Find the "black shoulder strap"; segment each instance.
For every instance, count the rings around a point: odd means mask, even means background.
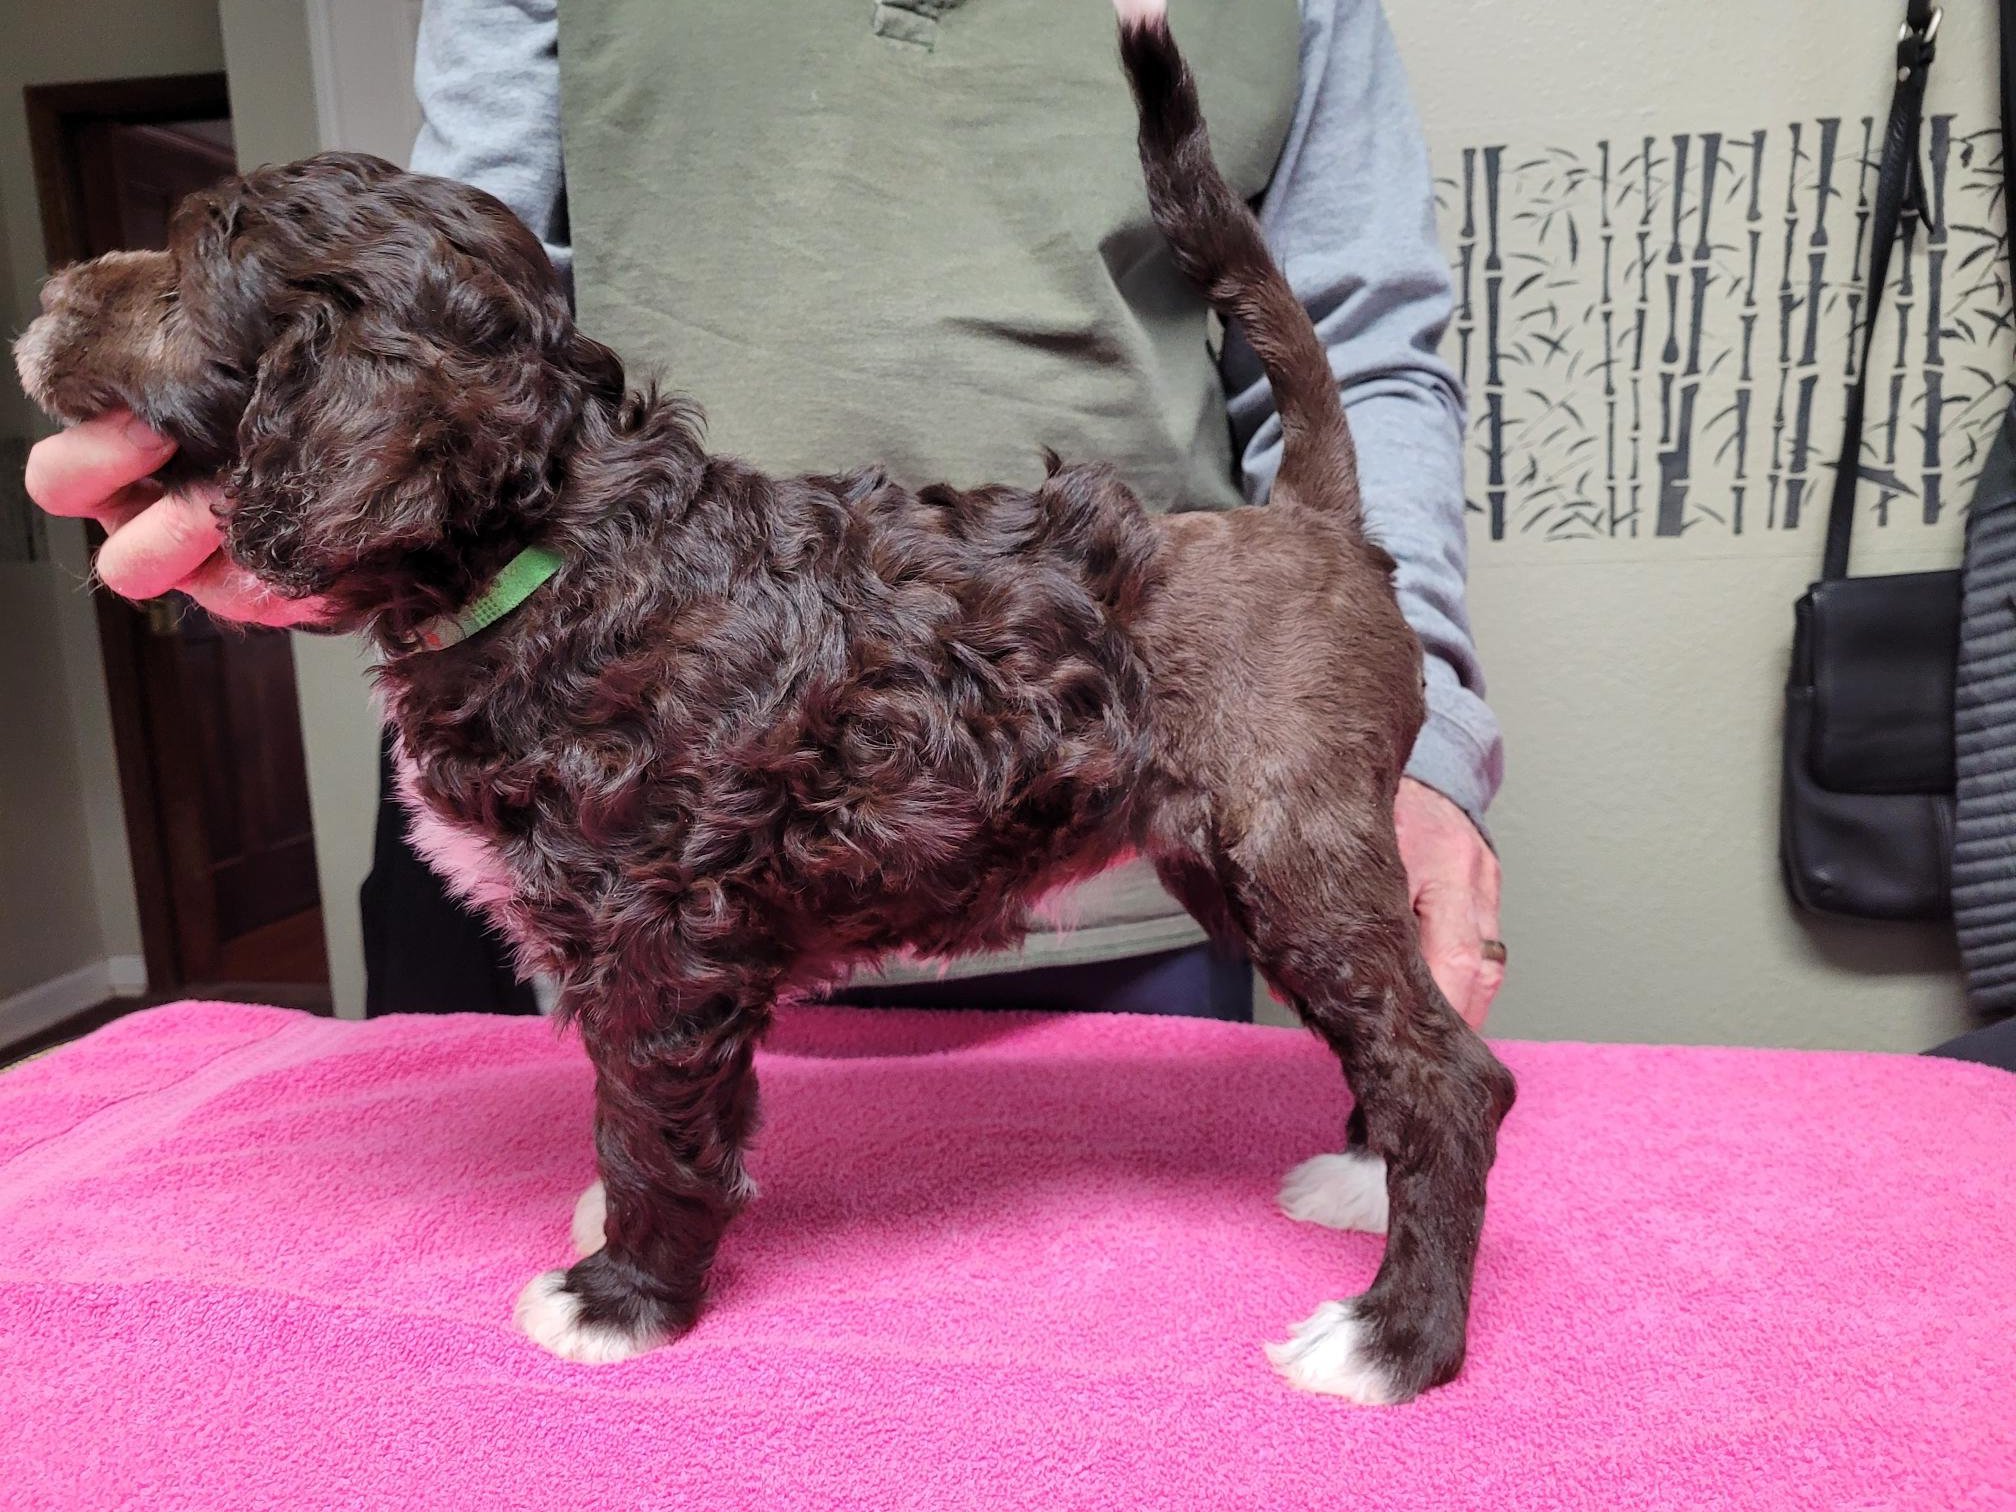
[[[2016,0],[2000,0],[2001,62],[2001,102],[2004,185],[2003,205],[2008,232],[2006,247],[2011,263],[2011,295],[2016,298]]]
[[[1897,80],[1885,135],[1872,217],[1868,284],[1856,379],[1847,400],[1842,449],[1836,471],[1823,560],[1823,578],[1834,579],[1847,576],[1863,435],[1869,359],[1894,247],[1905,212],[1923,207],[1918,165],[1920,132],[1926,84],[1943,13],[1929,0],[1909,0],[1897,47]],[[2002,0],[2005,17],[2016,5],[2016,0]],[[2010,43],[2005,24],[2005,55]]]

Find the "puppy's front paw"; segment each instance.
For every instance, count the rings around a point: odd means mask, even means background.
[[[585,1190],[577,1201],[571,1224],[571,1239],[575,1255],[580,1258],[595,1253],[604,1246],[607,1209],[605,1184],[599,1178]]]
[[[537,1274],[520,1293],[515,1310],[516,1323],[529,1338],[554,1355],[577,1363],[602,1364],[619,1362],[646,1353],[662,1341],[663,1336],[653,1331],[637,1331],[613,1324],[586,1321],[583,1317],[583,1299],[565,1288],[569,1272],[556,1270]]]
[[[1285,1178],[1278,1199],[1282,1211],[1291,1218],[1337,1229],[1383,1234],[1388,1228],[1388,1199],[1385,1161],[1379,1156],[1363,1150],[1350,1150],[1340,1153],[1319,1155],[1296,1166]]]
[[[1391,1405],[1407,1398],[1387,1366],[1376,1357],[1372,1331],[1354,1301],[1324,1303],[1311,1317],[1295,1327],[1288,1342],[1266,1345],[1267,1354],[1278,1372],[1292,1384],[1307,1391],[1344,1397],[1361,1405]]]

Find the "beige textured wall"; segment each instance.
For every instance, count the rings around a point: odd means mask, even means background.
[[[0,998],[106,957],[137,956],[140,946],[93,612],[78,586],[83,569],[83,533],[72,525],[50,525],[51,561],[0,567],[0,749]],[[0,307],[10,334],[29,319],[43,265],[41,231],[21,98],[26,84],[215,70],[223,59],[211,0],[94,0],[87,20],[74,8],[27,0],[0,0],[0,242]],[[24,437],[37,433],[39,422],[10,377],[0,384],[0,435]]]
[[[414,0],[223,0],[219,6],[240,163],[284,162],[332,145],[370,151],[404,162],[418,118],[410,103],[411,39],[418,15]],[[361,1016],[364,986],[357,893],[368,868],[378,790],[376,728],[361,650],[355,641],[296,636],[294,649],[333,997],[339,1016]]]
[[[294,651],[332,990],[338,1013],[361,1017],[363,984],[357,889],[367,868],[375,797],[375,721],[364,693],[359,649],[353,641],[295,636]],[[241,165],[288,161],[321,149],[308,13],[301,0],[223,0],[219,5]]]
[[[108,955],[94,891],[73,718],[62,643],[66,592],[54,567],[33,565],[0,565],[0,635],[9,650],[0,666],[0,852],[0,999],[62,975]]]
[[[1500,398],[1507,425],[1502,538],[1487,515],[1472,518],[1473,609],[1509,751],[1509,780],[1492,818],[1508,877],[1504,924],[1513,966],[1493,1030],[1531,1036],[1917,1049],[1965,1026],[1950,946],[1937,929],[1810,921],[1789,908],[1778,879],[1775,844],[1779,712],[1792,602],[1817,569],[1854,269],[1864,119],[1887,109],[1900,7],[1884,0],[1785,0],[1769,6],[1686,0],[1619,6],[1599,0],[1414,0],[1390,5],[1444,186],[1443,233],[1455,260],[1470,243],[1472,408],[1488,411],[1485,148],[1499,147]],[[1950,120],[1943,161],[1951,245],[1942,268],[1945,510],[1938,524],[1922,523],[1927,239],[1912,262],[1912,330],[1900,363],[1893,338],[1875,358],[1885,386],[1896,375],[1905,406],[1887,525],[1874,524],[1877,490],[1866,490],[1857,565],[1876,572],[1951,565],[1958,550],[1968,437],[1999,415],[1993,384],[1965,370],[2007,376],[2011,354],[1981,316],[2001,295],[1978,287],[1994,256],[1987,200],[1995,157],[1987,7],[1948,7],[1929,108]],[[1682,534],[1659,534],[1660,377],[1686,388],[1704,152],[1717,160],[1690,487],[1675,514]],[[1818,491],[1797,529],[1784,528],[1812,258],[1824,259],[1811,460]],[[1748,444],[1740,471],[1735,447],[1752,230],[1758,233]],[[1793,229],[1791,413],[1776,438],[1787,224]],[[1608,142],[1614,346],[1602,340],[1603,144]],[[1640,230],[1651,256],[1645,357],[1632,362]],[[1828,119],[1837,120],[1825,247],[1813,240]],[[1471,498],[1489,502],[1489,435],[1481,425],[1471,450]],[[1622,440],[1612,437],[1601,362],[1611,349]],[[1646,227],[1642,152],[1650,136],[1654,216]],[[1628,442],[1633,371],[1642,415],[1638,445]],[[1640,466],[1639,518],[1629,526],[1631,460]],[[1672,265],[1674,184],[1682,196],[1678,263]],[[1743,530],[1730,518],[1737,485],[1747,494]],[[1669,327],[1680,335],[1678,361],[1664,360]]]

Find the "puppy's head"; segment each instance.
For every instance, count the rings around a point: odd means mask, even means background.
[[[392,635],[463,605],[511,554],[537,535],[557,507],[569,444],[585,408],[621,402],[624,374],[614,354],[574,331],[563,286],[535,236],[494,198],[462,185],[409,174],[364,155],[329,154],[284,167],[261,169],[189,197],[173,216],[167,252],[116,253],[57,273],[42,290],[43,312],[16,344],[17,367],[29,396],[53,417],[72,422],[124,405],[178,444],[168,482],[219,481],[226,552],[277,592],[326,602],[334,629],[370,625]]]

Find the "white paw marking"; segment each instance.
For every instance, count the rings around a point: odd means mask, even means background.
[[[1384,1368],[1371,1356],[1368,1328],[1358,1315],[1355,1301],[1325,1303],[1308,1319],[1293,1328],[1288,1342],[1264,1346],[1277,1371],[1295,1387],[1313,1392],[1344,1397],[1361,1405],[1392,1405],[1400,1395]]]
[[[1366,1151],[1357,1150],[1319,1155],[1296,1166],[1284,1179],[1278,1199],[1281,1210],[1291,1218],[1336,1229],[1382,1234],[1388,1229],[1388,1196],[1384,1158]]]
[[[606,1190],[603,1182],[599,1179],[586,1188],[577,1201],[571,1221],[571,1239],[575,1255],[583,1258],[600,1250],[605,1245],[606,1211]]]
[[[1141,26],[1166,15],[1166,0],[1114,0],[1115,8],[1122,23],[1131,26]]]
[[[580,1322],[578,1298],[562,1289],[567,1273],[556,1270],[537,1274],[520,1293],[515,1310],[516,1323],[528,1337],[552,1354],[579,1364],[613,1364],[644,1354],[660,1342],[655,1336],[637,1336],[617,1328]]]

